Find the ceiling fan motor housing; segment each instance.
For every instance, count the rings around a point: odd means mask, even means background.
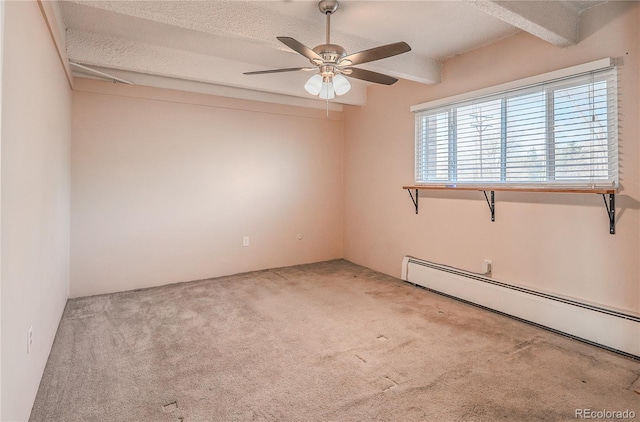
[[[314,47],[313,51],[320,55],[323,59],[325,63],[329,62],[332,63],[336,63],[338,60],[346,55],[346,52],[344,48],[338,45],[334,44],[324,44]]]

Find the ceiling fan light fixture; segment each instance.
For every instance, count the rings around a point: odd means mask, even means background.
[[[304,87],[307,92],[313,95],[319,95],[321,91],[323,83],[323,81],[321,75],[317,74],[315,74],[306,82]]]
[[[333,85],[330,81],[328,82],[324,82],[323,81],[321,90],[319,94],[319,98],[325,100],[330,100],[334,98],[335,98],[335,92],[333,86]]]
[[[333,88],[335,92],[335,94],[339,96],[345,94],[351,89],[351,85],[349,81],[343,76],[339,74],[336,74],[333,78]]]

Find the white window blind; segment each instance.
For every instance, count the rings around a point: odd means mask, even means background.
[[[617,74],[615,66],[489,94],[416,111],[416,151],[415,176],[417,184],[469,185],[526,187],[609,188],[618,186],[618,157]]]

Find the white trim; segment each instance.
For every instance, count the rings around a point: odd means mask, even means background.
[[[134,85],[134,83],[130,81],[116,77],[104,72],[99,71],[89,67],[70,61],[70,65],[81,69],[105,78],[114,82],[119,82],[130,85]]]
[[[493,94],[498,92],[511,90],[552,80],[606,68],[612,66],[613,62],[611,58],[606,58],[554,71],[489,87],[457,95],[431,101],[415,105],[410,107],[410,112],[417,112],[451,103],[455,103],[473,98],[481,97]]]
[[[58,2],[57,1],[37,0],[37,2],[48,29],[67,78],[70,88],[73,89],[73,78],[66,50],[66,28],[64,24]]]

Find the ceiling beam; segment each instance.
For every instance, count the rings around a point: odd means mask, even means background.
[[[64,3],[63,7],[67,17],[73,24],[67,33],[69,55],[78,63],[195,81],[253,89],[294,96],[309,97],[302,87],[310,74],[287,74],[286,80],[276,75],[266,76],[246,76],[241,74],[247,71],[304,66],[309,64],[306,59],[277,41],[276,35],[295,35],[298,40],[312,47],[323,34],[325,21],[317,15],[317,7],[311,7],[314,19],[291,18],[264,7],[260,2],[117,2],[110,1],[86,2],[72,0]],[[398,58],[390,58],[362,66],[377,72],[425,84],[440,83],[440,62],[413,51]],[[352,52],[364,50],[375,46],[379,43],[337,30],[332,34]],[[355,81],[352,92],[335,100],[346,104],[361,105],[366,104],[366,86]],[[140,30],[130,35],[122,33],[120,21]],[[194,19],[181,19],[180,9]],[[182,37],[161,36],[178,32]]]
[[[467,3],[472,4],[484,12],[505,22],[521,29],[558,47],[564,47],[575,45],[578,39],[578,30],[580,18],[579,10],[559,1],[522,1],[480,0],[467,0]]]
[[[102,35],[85,33],[74,30],[67,30],[67,51],[71,61],[84,65],[124,71],[146,75],[160,76],[194,82],[227,86],[306,98],[311,98],[304,88],[304,84],[310,74],[306,72],[291,72],[285,80],[266,75],[246,76],[242,72],[254,69],[254,65],[237,60],[206,55]],[[353,87],[349,93],[335,99],[335,102],[353,105],[366,105],[366,84],[353,83]],[[133,76],[131,81],[137,84],[145,83]],[[145,78],[145,82],[153,79]]]
[[[306,98],[227,86],[186,80],[132,72],[109,69],[97,68],[98,70],[107,71],[118,78],[136,80],[136,85],[150,87],[224,97],[300,107],[343,112],[343,105],[333,101],[327,102],[313,98]],[[102,79],[89,72],[73,71],[80,88],[74,89],[84,93],[82,79]],[[128,95],[127,92],[135,92],[122,90],[122,95]]]

